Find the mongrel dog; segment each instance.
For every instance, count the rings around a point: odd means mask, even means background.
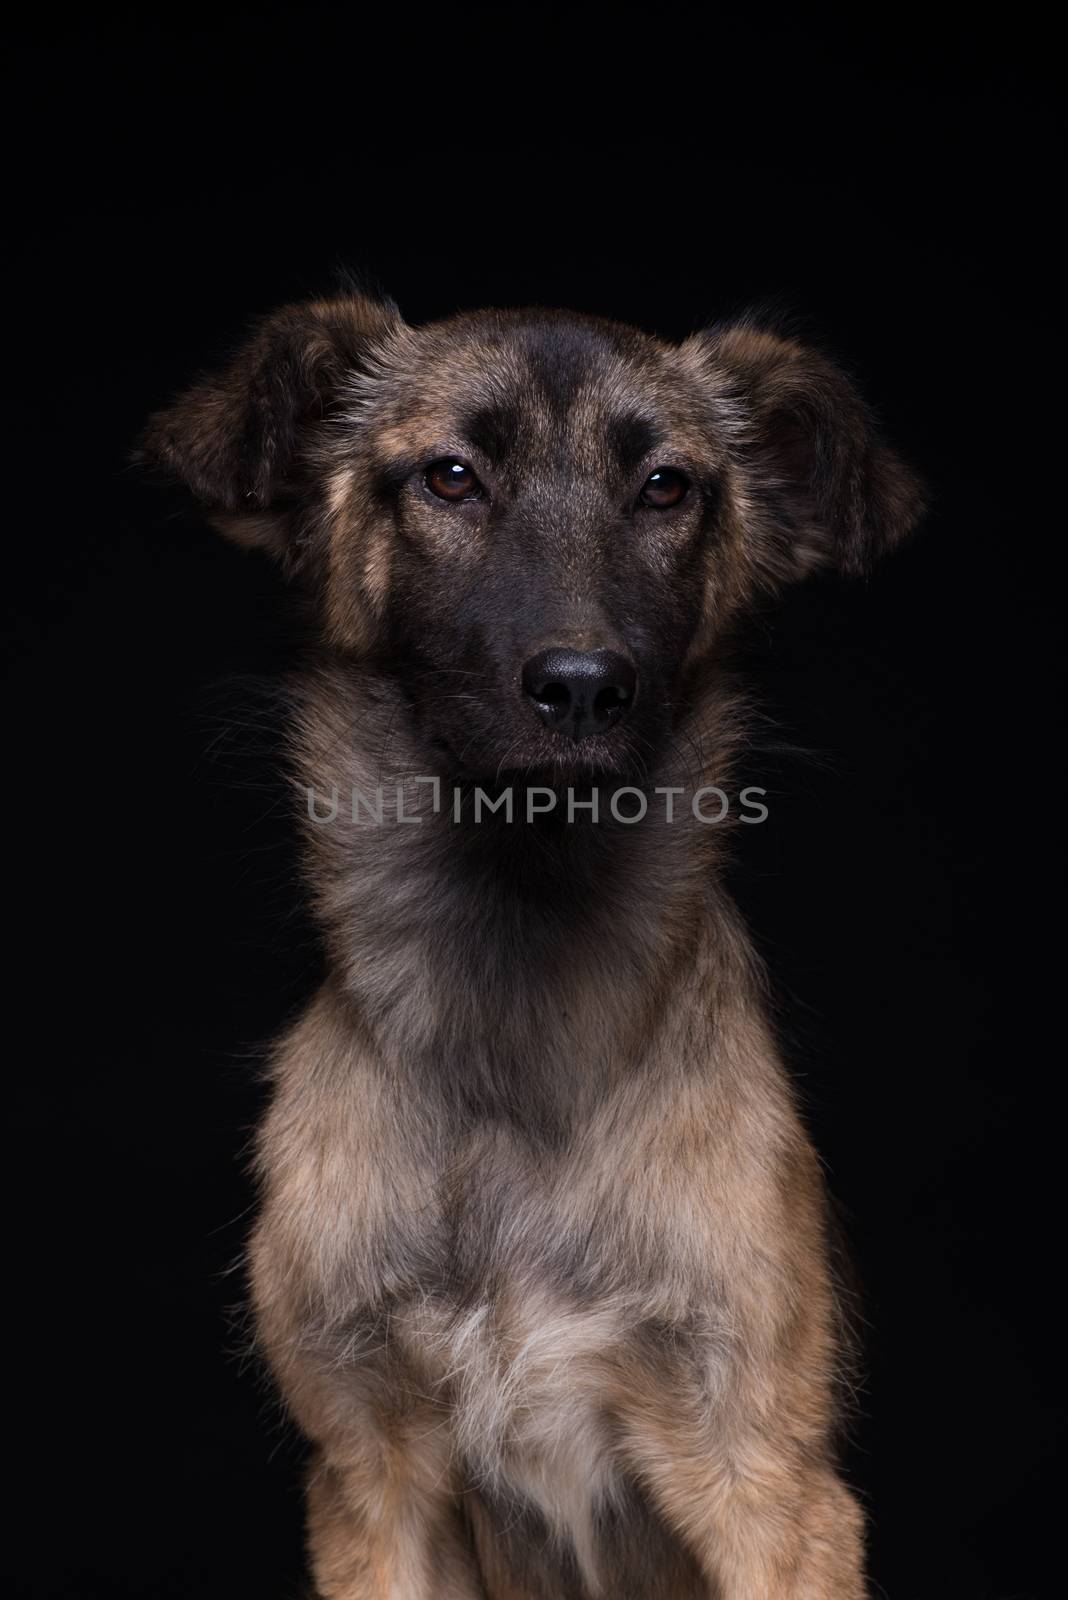
[[[262,1346],[293,1415],[316,1448],[308,1485],[308,1537],[316,1586],[327,1600],[646,1600],[853,1600],[864,1593],[861,1516],[833,1461],[838,1325],[820,1172],[770,1033],[757,963],[718,878],[719,836],[679,800],[670,825],[659,805],[636,821],[589,809],[594,790],[684,788],[721,780],[739,737],[738,695],[720,662],[731,625],[761,596],[821,566],[862,572],[916,522],[920,494],[847,379],[820,354],[746,321],[673,344],[595,318],[552,311],[485,311],[414,329],[389,305],[353,293],[272,315],[222,375],[202,382],[150,423],[142,454],[187,482],[225,534],[276,555],[309,597],[318,644],[293,706],[293,740],[300,782],[321,794],[399,788],[404,814],[370,827],[344,804],[330,823],[308,822],[308,876],[332,964],[328,983],[276,1051],[274,1100],[258,1142],[263,1203],[251,1250],[253,1300]],[[512,816],[473,805],[508,786],[570,795],[573,805]]]

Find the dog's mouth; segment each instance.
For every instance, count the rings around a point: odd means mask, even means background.
[[[536,731],[496,755],[492,752],[458,748],[450,741],[445,742],[449,767],[458,780],[488,789],[545,787],[558,791],[641,781],[648,776],[649,760],[642,760],[642,748],[648,751],[648,742],[622,738],[618,732],[590,736],[578,741],[548,734],[540,736]]]
[[[596,742],[592,739],[569,747],[561,741],[561,747],[540,760],[513,772],[514,778],[531,783],[543,782],[553,787],[570,786],[594,786],[605,781],[620,782],[641,776],[640,767],[631,752],[621,750],[616,742],[606,739]]]

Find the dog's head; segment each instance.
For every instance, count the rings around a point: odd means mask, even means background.
[[[554,311],[481,312],[414,329],[392,307],[354,294],[281,311],[266,321],[226,372],[201,383],[149,423],[141,454],[186,481],[224,532],[245,545],[265,547],[312,588],[328,646],[365,657],[396,677],[410,701],[416,726],[447,771],[479,778],[512,772],[564,778],[648,770],[728,622],[751,598],[824,565],[860,572],[911,528],[921,509],[916,481],[881,439],[857,391],[833,364],[800,344],[746,322],[709,330],[675,345],[602,320]]]

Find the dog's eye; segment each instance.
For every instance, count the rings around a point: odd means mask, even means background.
[[[688,482],[682,473],[670,468],[662,468],[652,473],[644,484],[640,494],[640,499],[645,505],[658,509],[667,509],[675,506],[681,502],[689,487]]]
[[[454,501],[479,498],[482,493],[482,486],[471,468],[457,459],[444,458],[432,463],[425,471],[424,480],[431,492],[443,500]]]

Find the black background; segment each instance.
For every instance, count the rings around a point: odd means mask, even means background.
[[[1052,1478],[1060,1379],[1039,1348],[1059,1317],[1057,1252],[1043,1180],[1053,1170],[1060,1057],[1040,1029],[1060,982],[1051,953],[1061,911],[1050,877],[1061,825],[1049,681],[1061,606],[1053,558],[1060,539],[1048,469],[1059,315],[1046,267],[1053,205],[1050,43],[869,12],[866,27],[655,9],[389,14],[270,9],[213,19],[116,9],[95,25],[25,24],[7,93],[9,398],[5,609],[11,668],[6,704],[10,957],[6,1266],[15,1349],[5,1366],[17,1515],[1,1559],[7,1592],[27,1596],[294,1597],[300,1585],[300,1449],[242,1348],[240,1254],[252,1198],[243,1159],[258,1111],[261,1047],[315,985],[320,960],[293,881],[293,843],[260,692],[287,661],[286,591],[267,565],[222,545],[182,503],[139,481],[125,458],[145,414],[233,344],[253,315],[324,287],[337,261],[377,275],[414,322],[482,303],[561,303],[630,320],[670,337],[771,295],[849,360],[898,443],[928,478],[934,506],[921,535],[865,584],[820,580],[790,594],[767,625],[756,671],[782,735],[812,756],[754,751],[745,777],[773,788],[770,822],[740,838],[735,888],[782,995],[794,1068],[851,1237],[865,1294],[867,1376],[849,1466],[870,1507],[876,1592],[893,1600],[1019,1600],[1044,1595],[1041,1552],[1060,1510]]]

